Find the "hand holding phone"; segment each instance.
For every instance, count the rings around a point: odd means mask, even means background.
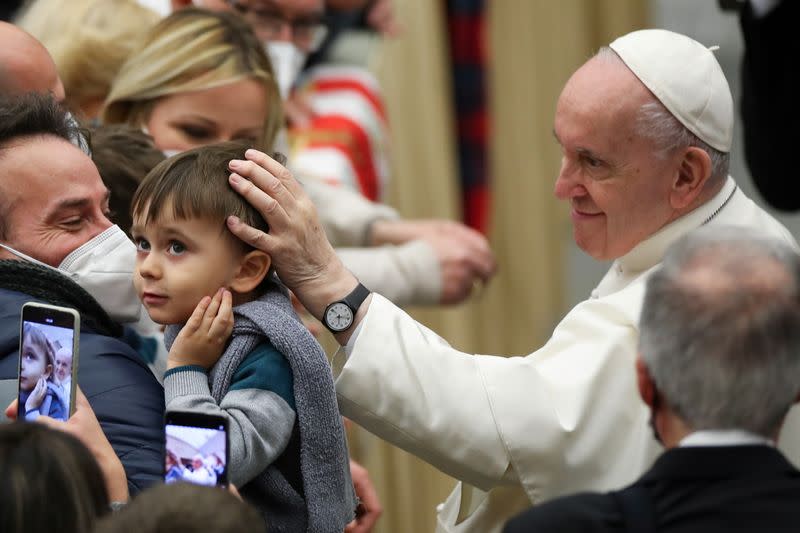
[[[74,411],[75,399],[73,387],[77,377],[79,331],[80,321],[78,312],[73,309],[32,302],[28,302],[22,306],[20,332],[18,394],[18,419],[32,421],[43,415],[62,421],[67,420]]]

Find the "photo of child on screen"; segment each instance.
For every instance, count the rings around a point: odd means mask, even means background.
[[[23,326],[23,334],[22,351],[20,359],[19,387],[20,391],[19,400],[20,411],[24,410],[24,420],[33,421],[37,419],[39,415],[46,415],[59,420],[66,420],[68,416],[68,407],[69,389],[64,394],[64,387],[55,381],[54,372],[56,365],[56,351],[53,345],[42,330],[35,325],[25,322]],[[70,373],[71,371],[71,351],[70,353]]]

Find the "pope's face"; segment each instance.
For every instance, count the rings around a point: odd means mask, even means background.
[[[670,205],[670,190],[679,170],[675,157],[658,158],[653,142],[638,135],[635,130],[639,107],[654,98],[641,82],[623,65],[601,58],[593,58],[573,75],[562,92],[557,105],[553,132],[562,149],[561,169],[555,187],[555,196],[570,203],[574,238],[578,247],[597,260],[617,259],[679,215]]]

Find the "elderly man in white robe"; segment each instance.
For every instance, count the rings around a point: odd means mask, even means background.
[[[662,450],[648,426],[648,409],[638,398],[634,370],[638,338],[638,320],[646,280],[672,242],[702,225],[743,225],[797,246],[789,231],[745,196],[727,172],[734,120],[732,94],[712,50],[683,35],[661,30],[642,30],[620,37],[579,68],[566,84],[557,103],[553,132],[562,149],[562,166],[554,187],[557,198],[570,203],[575,242],[597,260],[613,260],[613,266],[588,297],[565,316],[545,345],[524,358],[463,354],[377,294],[369,294],[338,260],[322,234],[310,201],[287,171],[262,154],[249,152],[246,161],[232,161],[231,185],[258,207],[272,226],[268,236],[230,218],[229,227],[244,240],[270,253],[281,279],[290,286],[307,308],[333,330],[344,349],[336,356],[337,390],[342,413],[381,437],[421,457],[461,481],[439,510],[437,531],[494,533],[516,511],[541,501],[578,490],[618,489],[636,479]],[[790,413],[781,446],[794,460],[800,453],[797,422]]]

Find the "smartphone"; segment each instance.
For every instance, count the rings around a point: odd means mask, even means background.
[[[18,420],[34,421],[38,416],[46,415],[59,420],[67,420],[74,411],[77,378],[80,317],[78,311],[74,309],[33,302],[23,304],[21,312],[18,384]]]
[[[228,483],[227,467],[229,458],[228,426],[227,419],[221,416],[192,412],[169,411],[165,416],[166,455],[165,460],[165,483],[171,483],[181,481],[204,485],[227,487]]]

